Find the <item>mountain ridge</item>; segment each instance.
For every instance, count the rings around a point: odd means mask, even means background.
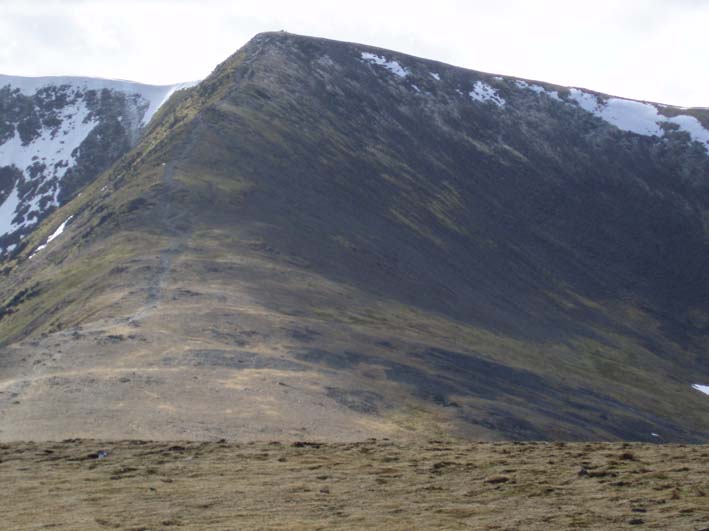
[[[0,382],[1,439],[77,436],[120,438],[313,437],[341,440],[384,434],[402,437],[439,433],[486,439],[610,439],[704,441],[709,433],[705,396],[690,386],[709,378],[706,350],[708,277],[705,272],[708,159],[706,146],[672,121],[657,135],[639,134],[613,126],[615,108],[606,101],[530,87],[455,67],[431,73],[428,61],[405,60],[403,53],[272,32],[257,36],[198,86],[175,96],[160,110],[138,145],[53,216],[5,268],[0,326],[4,380]],[[70,216],[65,232],[29,261],[27,256]]]
[[[616,98],[684,110],[709,110],[709,106],[686,106],[665,102],[647,99],[626,96],[621,94],[615,94],[594,89],[589,86],[573,85],[565,85],[540,79],[488,71],[459,65],[428,57],[417,56],[411,53],[399,51],[379,46],[353,41],[346,41],[303,34],[299,34],[283,31],[264,31],[255,35],[252,39],[277,38],[291,38],[309,39],[320,42],[361,48],[370,52],[374,51],[392,54],[419,62],[426,62],[432,64],[483,75],[491,78],[500,77],[507,79],[518,80],[533,84],[539,84],[558,89],[569,89],[574,88],[609,98]]]

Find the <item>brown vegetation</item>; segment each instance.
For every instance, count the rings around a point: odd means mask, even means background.
[[[708,446],[582,443],[482,443],[434,441],[403,444],[386,440],[372,440],[356,443],[296,443],[164,442],[71,440],[60,443],[17,443],[0,445],[0,475],[3,481],[3,500],[0,506],[2,529],[117,529],[128,530],[186,529],[203,530],[262,529],[482,529],[492,530],[669,529],[697,531],[709,528],[709,479],[706,474],[709,457]],[[107,451],[107,457],[99,459],[99,451]]]

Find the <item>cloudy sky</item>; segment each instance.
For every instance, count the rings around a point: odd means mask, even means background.
[[[127,79],[162,84],[201,78],[258,32],[284,29],[291,32],[368,43],[479,70],[589,88],[616,95],[688,106],[709,106],[709,0],[497,0],[439,0],[432,2],[369,0],[339,1],[293,0],[0,0],[0,73],[19,75],[84,75]]]

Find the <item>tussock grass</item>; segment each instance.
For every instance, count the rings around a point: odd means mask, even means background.
[[[235,529],[367,529],[610,530],[631,529],[698,530],[709,526],[707,496],[709,481],[705,474],[709,448],[705,446],[579,443],[469,443],[433,440],[407,444],[380,439],[354,443],[307,443],[164,442],[71,440],[60,443],[21,443],[0,445],[0,472],[5,486],[0,514],[5,529],[177,529],[212,530]],[[97,459],[100,450],[108,452],[108,457]]]

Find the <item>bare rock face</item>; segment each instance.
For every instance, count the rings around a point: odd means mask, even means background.
[[[709,112],[622,99],[587,91],[471,71],[371,47],[279,33],[260,34],[193,89],[178,93],[165,104],[133,149],[42,222],[5,265],[0,292],[0,438],[274,438],[348,440],[374,436],[414,437],[441,434],[483,439],[708,441],[709,407],[701,386],[709,384],[709,287],[706,213],[709,208]],[[0,174],[0,187],[19,179],[16,167]]]

